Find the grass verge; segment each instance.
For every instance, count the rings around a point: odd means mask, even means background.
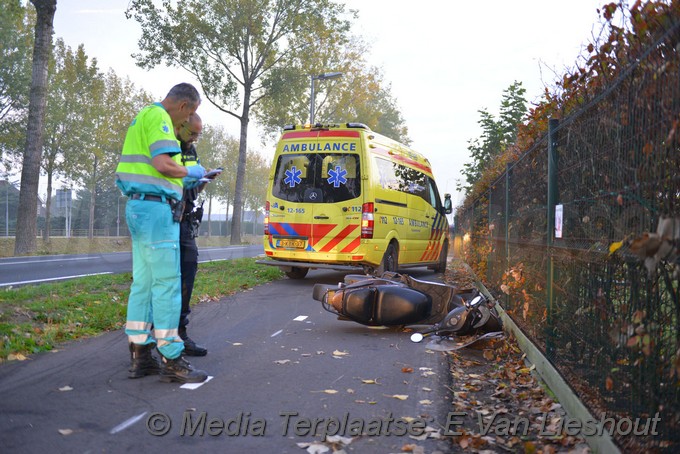
[[[58,344],[76,339],[99,335],[104,332],[123,328],[126,316],[126,307],[131,281],[131,272],[114,275],[98,275],[55,283],[0,290],[0,363],[8,360],[23,359],[28,355],[54,349]],[[191,305],[210,300],[214,300],[282,277],[281,271],[276,267],[257,265],[254,258],[243,258],[234,260],[200,264]]]

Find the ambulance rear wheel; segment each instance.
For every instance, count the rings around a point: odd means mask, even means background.
[[[375,272],[378,277],[384,273],[388,271],[393,272],[397,272],[398,268],[398,251],[394,243],[390,243],[388,246],[381,263]]]
[[[445,273],[447,265],[448,255],[448,242],[445,242],[443,245],[439,255],[438,264],[434,268],[435,273]]]
[[[285,274],[291,279],[304,279],[307,274],[309,270],[309,268],[296,267],[292,267],[290,271],[286,271]]]

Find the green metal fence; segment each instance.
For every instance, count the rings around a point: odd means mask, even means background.
[[[602,414],[617,420],[659,417],[656,436],[621,435],[622,431],[614,431],[615,440],[625,452],[654,450],[680,452],[680,303],[679,299],[680,195],[680,24],[673,25],[603,92],[584,102],[579,111],[560,121],[552,120],[547,134],[495,181],[484,195],[467,203],[456,215],[456,233],[465,237],[465,257],[486,279],[486,283],[514,320],[553,363],[599,421]],[[668,227],[662,249],[656,250],[658,224]]]

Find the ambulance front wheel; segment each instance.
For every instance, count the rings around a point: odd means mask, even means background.
[[[308,273],[309,269],[309,268],[296,267],[292,267],[289,271],[285,271],[285,274],[291,279],[301,279],[305,278]]]

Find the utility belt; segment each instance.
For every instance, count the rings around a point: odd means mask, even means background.
[[[166,203],[170,205],[173,216],[173,222],[180,222],[184,211],[184,204],[182,201],[178,201],[166,196],[161,196],[153,194],[139,193],[134,193],[129,195],[130,200],[139,200],[152,201]]]
[[[182,220],[182,222],[187,222],[191,230],[192,238],[196,238],[199,236],[198,232],[203,216],[203,209],[202,205],[197,207],[192,211],[184,213]]]

